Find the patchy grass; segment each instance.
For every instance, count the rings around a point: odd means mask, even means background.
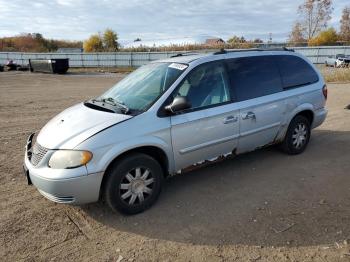
[[[350,68],[337,68],[331,67],[319,66],[319,68],[324,77],[326,82],[350,82]]]

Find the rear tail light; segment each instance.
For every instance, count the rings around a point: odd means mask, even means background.
[[[324,85],[322,91],[325,98],[327,101],[328,93],[327,85]]]

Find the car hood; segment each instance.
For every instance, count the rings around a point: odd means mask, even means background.
[[[97,110],[86,107],[82,102],[65,110],[49,121],[41,130],[37,138],[37,142],[42,146],[49,149],[72,149],[82,142],[100,131],[125,120],[133,117],[129,115],[111,113]]]

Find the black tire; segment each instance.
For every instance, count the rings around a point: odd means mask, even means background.
[[[156,202],[160,194],[163,180],[163,171],[159,163],[153,158],[148,155],[139,153],[133,153],[114,163],[107,173],[107,179],[104,184],[103,198],[109,206],[111,208],[115,211],[130,215],[140,213],[149,208]],[[149,183],[151,178],[153,178],[152,184],[145,186],[146,183]],[[134,196],[132,195],[137,195],[132,204],[130,202]],[[142,177],[148,172],[147,176],[143,181]],[[138,179],[137,176],[137,169],[140,169]],[[142,194],[143,201],[141,201],[141,196],[138,194]],[[128,185],[128,189],[122,188]],[[135,180],[130,181],[131,177]]]
[[[285,137],[284,140],[281,145],[282,150],[288,154],[293,155],[299,154],[303,152],[306,148],[309,142],[311,134],[311,129],[309,120],[305,117],[301,115],[297,115],[292,119],[290,123]],[[303,135],[300,135],[304,133],[302,128],[299,127],[305,127],[305,138],[303,141]],[[300,133],[298,137],[297,129],[298,131],[300,129]],[[299,144],[299,141],[302,141],[301,144]]]

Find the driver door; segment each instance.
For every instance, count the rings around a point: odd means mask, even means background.
[[[239,120],[238,122],[239,111],[231,101],[231,90],[226,70],[223,62],[211,62],[200,65],[192,70],[184,79],[175,93],[186,97],[191,104],[191,108],[175,115],[171,116],[171,132],[173,149],[176,171],[191,165],[205,160],[209,160],[225,154],[231,153],[237,146],[237,142],[239,134]]]

